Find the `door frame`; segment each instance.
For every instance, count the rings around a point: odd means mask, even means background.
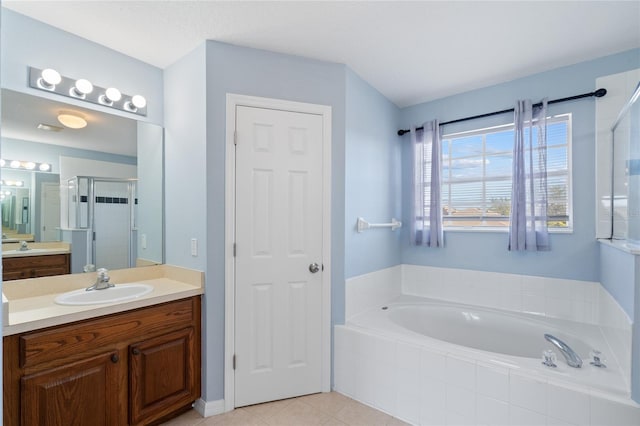
[[[235,409],[235,378],[233,366],[233,356],[235,352],[235,277],[233,248],[235,240],[235,221],[236,153],[235,146],[236,107],[243,106],[320,115],[323,119],[323,151],[322,184],[323,220],[322,251],[323,261],[321,313],[322,317],[322,392],[330,392],[331,366],[331,181],[332,108],[330,106],[227,93],[226,99],[225,174],[225,349],[224,372],[224,400],[225,412]]]
[[[53,182],[42,182],[40,188],[40,200],[38,200],[40,204],[40,213],[39,230],[40,240],[42,240],[42,236],[44,232],[42,228],[43,228],[47,210],[43,207],[47,204],[44,201],[45,193],[47,192],[45,188],[49,187],[57,189],[58,195],[59,204],[58,209],[58,217],[61,217],[60,207],[61,201],[59,193],[60,191],[60,184]],[[58,220],[58,231],[59,231],[60,227],[60,220]],[[58,236],[60,237],[60,233],[58,232]],[[45,240],[48,241],[53,241],[51,240]]]

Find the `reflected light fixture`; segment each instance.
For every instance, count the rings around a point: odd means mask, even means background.
[[[63,125],[71,129],[81,129],[87,126],[87,121],[82,117],[78,115],[66,112],[60,113],[57,117],[58,121]]]
[[[40,87],[46,90],[54,90],[57,84],[61,83],[62,79],[61,75],[55,69],[48,68],[41,71],[40,76],[37,82]]]
[[[91,103],[142,116],[147,116],[147,101],[144,96],[138,94],[134,95],[128,95],[113,86],[102,87],[95,85],[86,78],[76,79],[63,76],[55,70],[50,68],[44,69],[29,67],[28,71],[29,75],[28,83],[31,88],[42,90],[75,99]]]
[[[30,170],[38,170],[43,172],[47,172],[51,171],[51,164],[47,163],[42,163],[31,161],[22,161],[16,160],[0,159],[0,167],[9,167],[13,169]],[[19,185],[13,185],[16,186],[22,186],[22,182],[18,181],[14,181],[19,183]],[[2,181],[5,182],[10,182],[8,181]]]
[[[24,183],[23,181],[13,180],[1,180],[0,182],[2,186],[19,187],[23,187]],[[9,194],[6,195],[10,195],[10,192]]]

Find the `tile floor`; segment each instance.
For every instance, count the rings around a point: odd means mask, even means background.
[[[167,426],[189,426],[193,425],[206,426],[220,425],[229,426],[311,426],[315,425],[338,426],[398,426],[407,424],[393,417],[362,404],[336,392],[330,392],[305,396],[239,408],[231,412],[218,415],[203,419],[194,409],[163,424]]]

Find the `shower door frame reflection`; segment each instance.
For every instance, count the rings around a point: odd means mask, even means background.
[[[90,242],[90,262],[98,268],[116,269],[129,268],[135,266],[135,259],[136,249],[135,245],[136,239],[136,214],[137,196],[136,189],[137,179],[119,178],[110,178],[86,176],[75,176],[67,180],[70,183],[74,181],[75,185],[67,185],[75,190],[75,197],[69,197],[69,203],[75,202],[75,218],[74,216],[75,226],[69,223],[73,228],[86,229],[90,232],[89,238]],[[97,198],[96,185],[102,183],[126,184],[126,196],[128,209],[125,222],[120,222],[126,227],[128,239],[126,244],[127,255],[125,264],[116,266],[100,264],[99,255],[99,238],[109,238],[99,233],[103,230],[98,228],[99,224],[96,220],[96,208]],[[84,179],[86,183],[87,210],[83,213],[82,208],[81,183]],[[70,204],[69,213],[73,209]],[[71,214],[68,219],[71,221]]]

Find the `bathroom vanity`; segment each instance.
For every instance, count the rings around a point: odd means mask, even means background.
[[[73,284],[63,284],[64,277],[45,278],[54,289],[50,294],[30,293],[14,284],[28,285],[41,280],[29,280],[8,283],[4,293],[8,300],[8,325],[4,329],[3,347],[4,425],[66,424],[119,425],[137,425],[154,423],[189,408],[200,395],[201,287],[202,278],[194,271],[189,271],[180,278],[172,266],[136,268],[138,276],[122,277],[128,270],[110,271],[112,280],[117,283],[136,281],[150,284],[155,288],[150,294],[129,302],[80,306],[60,306],[51,302],[61,291],[77,288],[81,278],[87,279],[89,274],[70,275],[77,281]]]
[[[27,250],[20,250],[20,243],[10,244],[3,244],[2,249],[3,282],[13,280],[31,278],[46,277],[56,275],[70,274],[70,245],[67,243],[30,243]]]
[[[44,277],[55,275],[70,274],[70,254],[54,254],[48,255],[26,256],[3,258],[2,267],[3,265],[3,281],[31,278]]]

